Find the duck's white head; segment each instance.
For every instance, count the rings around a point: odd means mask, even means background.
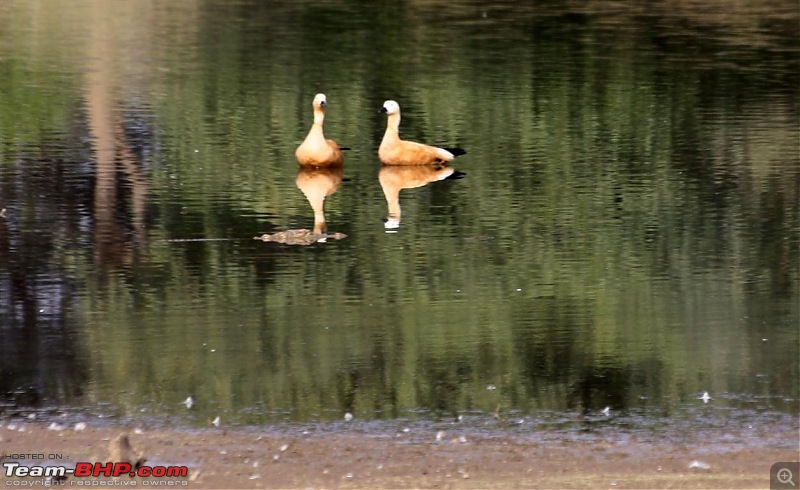
[[[380,112],[382,112],[388,115],[399,113],[400,109],[399,105],[396,101],[392,100],[386,100]]]
[[[315,108],[320,107],[324,108],[327,104],[327,100],[325,94],[319,93],[317,94],[316,94],[313,101],[313,105]]]

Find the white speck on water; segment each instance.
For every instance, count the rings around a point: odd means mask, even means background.
[[[459,443],[466,443],[468,442],[466,437],[462,435],[462,436],[459,437],[458,440]]]
[[[348,412],[346,412],[344,416],[344,420],[348,422],[352,420],[353,418],[353,417],[352,413]]]
[[[602,412],[605,416],[609,416],[610,414],[610,406],[606,406],[602,411]]]
[[[711,398],[708,392],[704,392],[702,396],[699,399],[703,400],[704,403],[708,403],[708,402]]]
[[[491,384],[489,385],[487,385],[486,389],[492,391],[497,389],[497,387],[495,385]]]
[[[521,288],[517,288],[516,291],[516,292],[520,292],[523,290]]]
[[[214,427],[219,427],[220,423],[220,417],[218,416],[212,421],[212,425],[216,426]]]
[[[143,429],[139,428],[135,428],[134,431],[135,434],[140,435],[144,433]]]
[[[441,441],[445,436],[445,432],[443,431],[439,431],[436,435],[436,441]]]
[[[210,351],[211,353],[215,353],[216,351],[216,349],[211,349]]]
[[[181,402],[187,409],[191,409],[194,404],[194,401],[192,397],[190,396],[189,396],[182,402]]]
[[[64,430],[64,426],[61,425],[54,422],[53,422],[48,426],[48,430],[59,431],[60,431]]]
[[[32,414],[28,414],[27,417],[30,420],[34,420],[36,418],[36,414],[34,413],[30,413]]]
[[[86,429],[87,428],[87,424],[84,422],[80,422],[75,424],[74,429],[76,431],[82,431]]]
[[[250,476],[249,475],[249,480],[255,480],[260,478],[260,476],[259,474],[255,474]]]
[[[352,479],[353,478],[353,474],[352,473],[348,473],[344,476],[348,479]]]
[[[410,432],[410,429],[406,427],[407,428],[403,428],[402,430],[405,434],[406,433]]]

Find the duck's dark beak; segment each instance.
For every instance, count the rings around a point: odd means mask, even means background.
[[[321,101],[319,105],[321,106],[319,107],[323,107],[323,108],[327,106],[327,105],[326,101]]]
[[[378,112],[381,113],[387,113],[387,109],[385,107],[381,107]]]

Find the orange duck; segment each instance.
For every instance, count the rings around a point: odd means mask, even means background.
[[[307,136],[303,142],[296,150],[295,155],[298,162],[301,166],[318,167],[327,167],[342,166],[344,158],[342,150],[336,142],[330,139],[325,139],[323,132],[323,125],[327,103],[325,95],[320,93],[315,96],[313,101],[314,121],[312,126]]]
[[[399,104],[392,100],[387,100],[380,111],[388,115],[386,131],[380,145],[378,154],[381,162],[387,165],[429,165],[446,163],[467,152],[460,148],[440,148],[414,142],[401,140],[399,136],[400,110]]]

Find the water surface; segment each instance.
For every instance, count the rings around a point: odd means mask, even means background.
[[[523,419],[546,427],[577,419],[604,420],[603,408],[637,426],[684,424],[714,427],[727,420],[795,422],[800,409],[800,145],[798,8],[795,2],[676,3],[594,2],[588,7],[560,1],[537,5],[489,2],[170,2],[10,1],[0,5],[0,398],[6,414],[43,408],[201,426],[219,414],[228,425],[336,422],[348,411],[361,420]],[[252,240],[258,234],[314,227],[314,214],[302,190],[293,153],[312,123],[311,100],[318,91],[328,95],[325,135],[350,148],[339,188],[324,201],[327,229],[348,237],[305,247]],[[377,111],[386,98],[401,103],[403,137],[468,150],[453,163],[465,177],[438,181],[425,175],[399,174],[401,218],[392,228],[377,149],[386,121]],[[180,403],[190,394],[197,404],[189,411]]]

